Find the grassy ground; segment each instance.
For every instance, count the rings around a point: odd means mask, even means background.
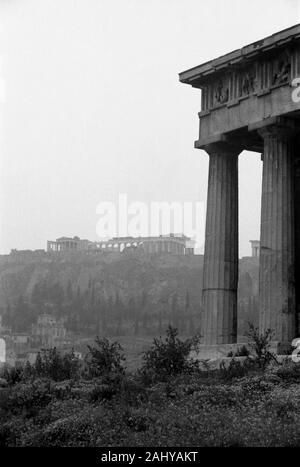
[[[135,374],[127,374],[121,378],[97,378],[90,380],[72,380],[57,382],[46,379],[37,379],[18,383],[0,393],[0,445],[5,446],[212,446],[300,446],[300,364],[284,363],[280,365],[273,365],[264,370],[257,368],[245,371],[238,365],[233,365],[229,370],[213,371],[196,371],[150,382],[143,381]],[[132,354],[137,349],[133,345]]]

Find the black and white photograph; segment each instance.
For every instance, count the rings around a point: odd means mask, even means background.
[[[61,450],[67,455],[64,465],[80,459],[87,465],[133,465],[154,463],[210,465],[220,447],[225,460],[242,462],[241,454],[229,448],[257,448],[300,447],[300,0],[54,0],[0,0],[0,441],[1,455],[9,451],[18,462],[59,461]]]

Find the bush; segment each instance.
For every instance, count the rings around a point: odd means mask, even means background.
[[[285,360],[279,367],[276,371],[276,376],[277,376],[284,381],[293,382],[300,382],[300,366],[299,364],[289,360]]]
[[[124,374],[125,371],[122,363],[125,359],[121,345],[117,342],[110,342],[107,338],[100,339],[98,336],[95,341],[96,346],[88,346],[88,353],[86,357],[87,372],[89,377],[97,377],[105,375],[113,374]]]
[[[122,415],[122,420],[123,422],[131,431],[136,432],[144,432],[148,430],[151,426],[153,423],[153,421],[150,416],[146,413],[145,413],[138,409],[126,409]]]
[[[193,362],[188,359],[190,352],[197,341],[194,339],[188,339],[184,341],[181,340],[177,337],[178,333],[177,329],[170,326],[169,327],[166,332],[166,337],[164,341],[162,338],[154,338],[152,347],[143,354],[143,364],[141,370],[141,374],[147,379],[158,379],[163,378],[181,373],[189,369],[193,366]]]
[[[148,390],[135,375],[126,375],[126,377],[121,381],[119,397],[118,399],[126,406],[134,405],[138,405],[148,400],[150,394],[149,394]]]
[[[238,348],[236,352],[230,351],[227,356],[230,357],[237,357],[246,356],[246,357],[250,355],[250,351],[248,349],[244,344],[241,348]]]
[[[233,359],[230,362],[228,367],[226,367],[224,361],[221,362],[220,367],[220,374],[221,378],[229,381],[234,378],[240,378],[246,376],[248,373],[248,369],[247,362],[242,362],[242,363]]]
[[[102,401],[108,401],[112,399],[116,395],[121,393],[123,388],[123,383],[126,377],[122,372],[110,372],[112,373],[107,373],[103,376],[97,379],[93,380],[94,386],[90,392],[88,397],[89,401],[93,402]]]
[[[63,355],[55,348],[49,349],[44,349],[38,353],[37,358],[35,363],[31,365],[27,360],[25,366],[11,367],[5,367],[1,373],[1,378],[4,378],[10,386],[12,386],[23,381],[24,382],[28,380],[39,378],[49,378],[55,381],[60,381],[68,379],[73,379],[79,377],[80,361],[75,355],[73,350]]]
[[[24,416],[26,418],[35,417],[39,412],[43,408],[51,401],[51,386],[50,381],[37,379],[33,383],[27,382],[18,384],[14,386],[9,395],[3,403],[1,403],[1,408],[4,414],[5,413]]]
[[[15,431],[7,424],[3,424],[5,425],[0,426],[0,448],[3,447],[15,446],[16,442],[16,435]]]
[[[23,377],[23,369],[20,367],[11,367],[5,366],[2,371],[1,374],[1,378],[2,378],[7,381],[8,385],[12,386],[22,381]]]
[[[104,401],[111,400],[117,393],[117,389],[111,385],[107,384],[97,384],[92,390],[89,395],[89,401],[92,402]]]
[[[32,367],[32,374],[38,377],[46,377],[54,380],[55,381],[60,381],[74,378],[78,377],[80,364],[79,360],[75,355],[73,350],[70,352],[63,355],[55,348],[42,350],[37,356],[36,362]],[[30,374],[28,366],[26,371]]]
[[[271,329],[268,329],[262,334],[259,333],[259,329],[255,327],[252,323],[248,323],[249,329],[245,332],[245,336],[249,339],[249,345],[253,351],[259,366],[264,368],[272,360],[277,361],[275,356],[270,352],[270,343],[274,333]]]

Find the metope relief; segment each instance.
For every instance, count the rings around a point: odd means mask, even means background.
[[[291,82],[292,68],[292,53],[288,50],[283,50],[276,55],[271,54],[263,59],[260,58],[238,69],[236,68],[229,72],[228,71],[222,76],[219,75],[214,81],[208,82],[202,89],[202,111],[206,111],[226,104],[231,105],[235,105],[241,100],[257,94],[262,95],[271,90],[271,88],[288,84]]]
[[[239,93],[240,97],[247,96],[256,92],[257,88],[257,82],[255,69],[251,68],[243,72],[241,76],[240,83],[240,91]]]
[[[283,51],[278,58],[274,59],[273,64],[273,70],[272,81],[271,85],[279,85],[288,83],[290,81],[291,67],[291,58],[290,53],[287,52],[289,51]]]
[[[228,83],[224,81],[226,80],[220,79],[217,83],[217,84],[214,91],[214,105],[219,105],[228,102],[229,96],[229,90]]]

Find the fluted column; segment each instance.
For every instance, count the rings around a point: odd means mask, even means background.
[[[260,279],[260,311],[259,324],[261,334],[270,328],[274,333],[273,339],[283,344],[290,344],[295,335],[295,276],[294,269],[295,256],[294,233],[294,165],[293,142],[293,130],[287,126],[279,125],[272,125],[259,131],[264,140],[263,169],[261,219]]]
[[[300,134],[298,133],[296,139],[295,137],[294,154],[295,158],[294,162],[295,166],[295,192],[294,190],[295,196],[295,204],[294,208],[295,216],[295,274],[296,314],[296,330],[295,334],[300,336],[300,149]]]
[[[206,222],[204,263],[203,276],[203,298],[201,334],[205,345],[235,343],[237,333],[237,294],[238,272],[238,155],[240,151],[224,143],[217,143],[207,146],[206,150],[210,156]]]

